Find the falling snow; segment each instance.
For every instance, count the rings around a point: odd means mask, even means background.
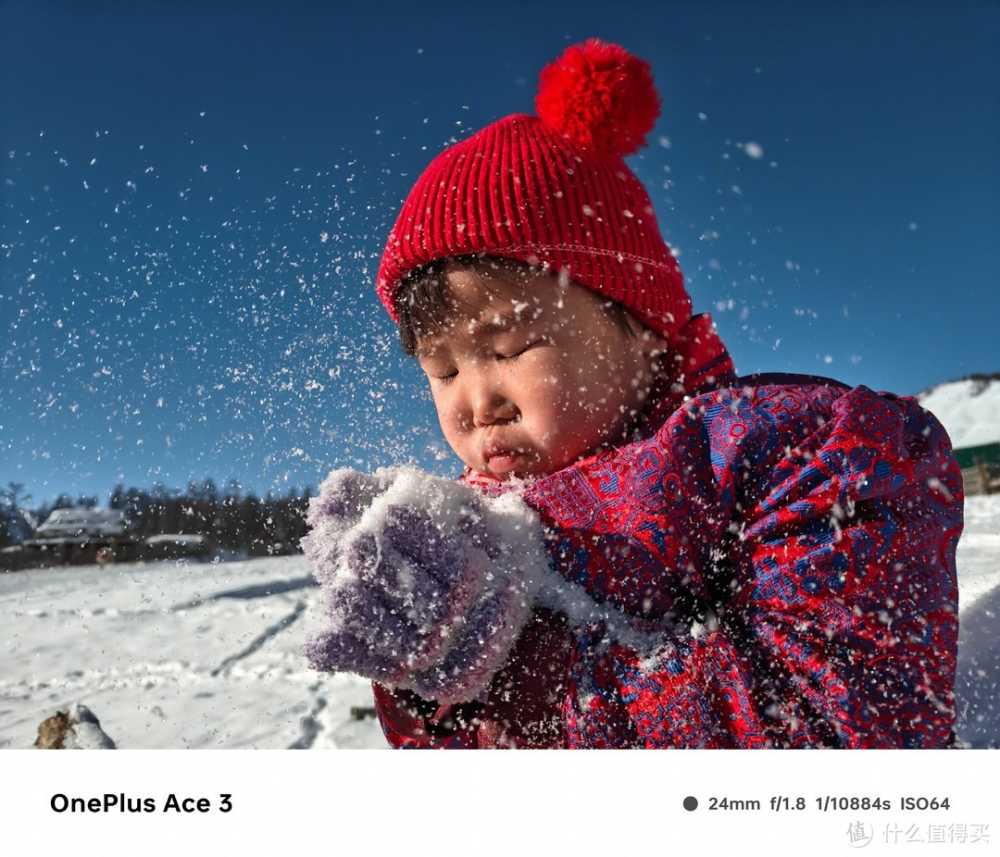
[[[30,146],[7,151],[2,256],[10,289],[0,297],[6,341],[0,356],[11,399],[25,403],[0,444],[17,478],[21,460],[49,463],[45,494],[92,482],[97,471],[140,484],[205,476],[220,466],[266,490],[314,482],[333,465],[372,471],[383,465],[417,461],[439,475],[454,475],[457,463],[434,425],[428,394],[399,350],[394,329],[370,295],[382,238],[398,201],[392,156],[335,151],[324,168],[269,163],[265,147],[230,140],[224,156],[202,144],[189,127],[180,138],[130,146],[131,160],[108,148],[115,129],[97,130],[74,150],[41,130]],[[374,720],[352,718],[351,709],[371,705],[370,685],[354,676],[318,674],[303,662],[305,617],[319,609],[320,592],[303,557],[197,565],[156,563],[0,575],[0,602],[17,631],[2,658],[0,746],[27,747],[39,720],[60,706],[87,700],[119,747],[350,747],[385,746]],[[810,258],[794,261],[780,225],[749,218],[760,192],[757,177],[781,178],[749,162],[766,157],[760,142],[714,141],[713,160],[725,145],[718,175],[679,178],[667,160],[675,154],[670,137],[660,134],[643,167],[663,183],[658,204],[674,216],[673,191],[716,200],[679,240],[690,241],[690,269],[702,301],[750,342],[779,352],[773,317],[816,330],[817,308],[775,304],[771,283],[778,278],[827,287]],[[959,677],[959,734],[975,746],[1000,746],[997,700],[1000,659],[993,633],[1000,589],[1000,500],[971,497],[959,553],[962,617]],[[1000,383],[979,390],[971,380],[933,388],[920,399],[944,421],[956,446],[1000,441]],[[836,352],[836,342],[810,342],[809,357],[825,365],[861,364],[861,354]],[[435,143],[452,142],[464,123],[456,118]],[[753,250],[759,241],[776,254],[770,266]],[[893,222],[912,233],[921,228],[904,213]],[[603,224],[595,204],[582,206],[582,215]],[[211,127],[208,111],[198,111],[197,128]],[[653,209],[620,212],[629,223]]]

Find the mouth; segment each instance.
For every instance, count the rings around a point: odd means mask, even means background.
[[[489,471],[498,475],[512,472],[528,460],[528,454],[520,448],[514,447],[489,446],[482,453]]]

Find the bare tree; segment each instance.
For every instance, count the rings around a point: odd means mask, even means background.
[[[24,484],[16,482],[10,481],[5,489],[0,489],[0,502],[8,506],[12,512],[21,508],[23,504],[30,502],[32,498],[30,494],[23,494]]]

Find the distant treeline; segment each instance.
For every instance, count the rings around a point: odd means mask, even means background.
[[[151,489],[115,486],[107,507],[124,511],[128,535],[139,538],[162,534],[196,534],[209,537],[220,550],[252,556],[299,553],[299,541],[306,533],[305,515],[313,489],[292,487],[282,496],[269,491],[263,498],[252,492],[244,493],[241,486],[233,480],[220,490],[211,478],[200,482],[189,482],[185,492],[156,483]],[[94,508],[98,506],[97,497],[60,495],[54,502],[45,504],[32,511],[33,516],[41,524],[54,509],[79,507]]]

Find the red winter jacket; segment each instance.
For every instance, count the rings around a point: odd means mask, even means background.
[[[646,437],[531,482],[523,497],[544,521],[552,566],[592,595],[634,617],[661,641],[654,651],[634,652],[600,624],[571,628],[564,615],[538,609],[482,702],[445,706],[374,683],[376,709],[385,735],[394,747],[947,747],[952,743],[958,617],[955,552],[963,521],[963,483],[945,431],[914,399],[798,375],[759,375],[737,380],[722,346],[691,358],[688,388],[707,380],[711,388],[682,403],[664,396],[651,410]],[[465,479],[489,492],[506,490],[467,473]]]

